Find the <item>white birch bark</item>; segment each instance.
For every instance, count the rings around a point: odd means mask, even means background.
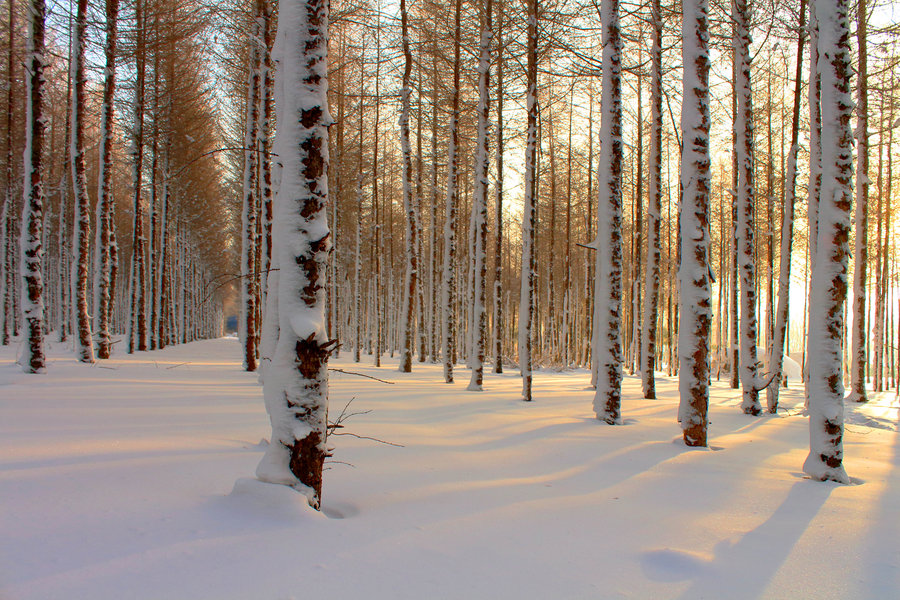
[[[91,327],[87,296],[88,290],[90,251],[90,201],[88,196],[84,157],[84,111],[86,78],[85,69],[85,53],[87,18],[87,0],[78,0],[73,41],[73,58],[70,75],[72,79],[74,92],[71,109],[70,167],[75,197],[72,246],[73,254],[72,276],[74,283],[74,308],[76,319],[75,347],[79,362],[94,363]]]
[[[818,24],[818,54],[820,58],[822,128],[821,133],[821,187],[817,217],[818,228],[817,252],[810,285],[809,344],[809,386],[810,452],[802,468],[813,479],[850,483],[843,466],[843,389],[841,355],[841,333],[843,326],[843,305],[846,300],[851,206],[852,202],[853,143],[850,125],[853,106],[849,85],[851,72],[849,40],[850,34],[847,0],[814,0]]]
[[[402,200],[407,222],[406,235],[405,270],[402,305],[401,328],[402,345],[399,366],[400,372],[411,372],[413,349],[413,336],[415,324],[415,292],[418,278],[417,229],[415,203],[412,197],[411,182],[412,174],[409,119],[410,113],[410,81],[413,61],[410,49],[406,0],[400,0],[400,6],[402,29],[402,43],[404,58],[404,67],[402,84],[400,92],[401,108],[399,120],[402,161]]]
[[[598,366],[598,375],[593,407],[597,418],[611,424],[621,424],[622,341],[621,336],[622,254],[622,158],[621,43],[618,0],[601,0],[602,38],[602,69],[603,73],[601,97],[600,156],[597,181],[598,187],[598,211],[597,216],[598,236],[595,277],[595,310],[596,344],[593,350]]]
[[[532,353],[534,309],[534,252],[537,184],[536,179],[538,102],[537,93],[537,0],[528,0],[527,35],[528,54],[526,104],[527,114],[524,203],[522,226],[522,248],[521,281],[518,332],[518,348],[520,372],[523,380],[522,397],[524,401],[532,401],[533,357]]]
[[[317,509],[321,507],[322,467],[326,457],[328,358],[337,341],[327,339],[325,312],[325,275],[331,235],[327,223],[328,183],[328,128],[332,121],[327,104],[327,72],[328,2],[324,0],[283,0],[279,7],[278,44],[282,62],[276,93],[276,103],[281,105],[276,153],[283,165],[275,207],[273,241],[278,271],[278,338],[272,359],[265,375],[265,400],[272,427],[271,443],[257,469],[257,476],[264,481],[293,486],[307,496],[310,505]]]
[[[110,327],[112,300],[111,296],[112,284],[112,222],[113,201],[111,185],[112,181],[112,129],[114,125],[114,106],[117,42],[118,0],[106,0],[106,30],[104,84],[104,101],[101,109],[100,148],[95,245],[94,286],[94,319],[98,334],[98,358],[107,359],[111,356],[112,339]]]
[[[42,224],[45,199],[43,188],[43,163],[46,122],[43,115],[44,93],[45,48],[44,43],[46,9],[44,0],[30,0],[28,15],[28,38],[26,54],[26,78],[27,82],[26,121],[23,186],[23,210],[20,247],[20,275],[23,281],[21,292],[21,308],[25,325],[25,341],[19,363],[26,373],[40,373],[45,372],[43,274],[41,263],[43,255],[42,238]]]
[[[444,254],[442,284],[442,353],[444,378],[446,383],[452,383],[455,349],[456,322],[455,311],[456,298],[455,287],[456,221],[457,216],[458,174],[457,156],[459,116],[460,68],[461,0],[456,0],[455,15],[454,86],[450,124],[449,129],[448,164],[445,219],[444,228]]]
[[[750,0],[732,0],[733,46],[735,65],[735,89],[737,100],[734,129],[738,181],[737,186],[737,255],[740,284],[740,373],[742,392],[741,408],[745,414],[758,415],[762,411],[758,397],[757,314],[756,273],[754,251],[754,220],[756,196],[753,155],[754,131],[751,84],[750,33]]]
[[[239,332],[243,355],[243,368],[248,371],[255,371],[257,367],[256,349],[257,321],[256,323],[257,299],[255,281],[257,276],[256,267],[257,237],[258,199],[256,180],[258,157],[257,147],[258,135],[260,77],[259,22],[253,18],[247,87],[244,141],[243,194],[241,225],[242,229],[241,246],[241,296]]]
[[[790,281],[794,219],[794,212],[796,197],[797,158],[799,150],[799,120],[802,78],[803,50],[805,39],[806,0],[801,0],[796,69],[791,143],[785,169],[784,194],[785,199],[781,233],[778,302],[773,340],[768,361],[771,381],[766,390],[768,412],[773,414],[777,412],[781,382],[783,378],[783,360],[789,313]]]
[[[709,90],[709,53],[708,0],[683,0],[683,96],[686,100],[682,109],[682,154],[681,167],[682,207],[680,219],[681,259],[679,270],[679,320],[678,341],[680,409],[679,413],[685,445],[706,447],[709,397],[709,342],[711,322],[711,297],[709,277],[709,251],[710,245],[709,222],[710,172],[709,137],[710,121]]]
[[[641,358],[642,390],[645,398],[656,398],[655,385],[655,374],[657,343],[657,328],[660,280],[660,237],[662,162],[661,158],[662,142],[662,21],[660,0],[652,0],[651,17],[653,32],[653,43],[651,51],[651,119],[649,171],[649,196],[647,217],[647,263],[645,271],[645,291],[643,307],[643,332]]]
[[[483,387],[483,378],[487,330],[486,296],[487,262],[486,250],[487,238],[488,201],[490,160],[489,146],[490,124],[490,72],[492,33],[492,0],[485,0],[483,6],[484,10],[480,40],[480,55],[478,67],[479,94],[475,170],[475,186],[472,207],[474,245],[473,249],[474,261],[472,333],[471,376],[468,391],[481,391]]]
[[[867,41],[866,0],[859,0],[857,4],[858,67],[857,72],[857,164],[855,220],[854,272],[850,361],[851,388],[848,397],[849,401],[867,402],[865,375],[867,359],[866,342],[867,337],[866,322],[866,289],[868,253],[867,237],[868,233],[869,153],[868,120]]]

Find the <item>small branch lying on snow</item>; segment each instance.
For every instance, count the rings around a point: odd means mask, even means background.
[[[173,365],[166,367],[166,370],[170,370],[178,367],[190,364],[189,362],[183,362],[185,363],[181,363]]]

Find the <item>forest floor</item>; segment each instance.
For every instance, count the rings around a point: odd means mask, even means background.
[[[848,406],[844,464],[857,485],[843,486],[806,480],[800,470],[808,449],[808,420],[802,414],[802,389],[786,390],[778,416],[749,417],[739,411],[739,392],[715,382],[708,451],[685,448],[676,422],[677,380],[660,376],[658,400],[642,400],[638,378],[625,378],[624,426],[612,427],[593,419],[587,371],[536,371],[533,404],[519,400],[519,374],[486,375],[484,393],[465,392],[470,372],[459,367],[456,384],[444,385],[438,365],[414,363],[411,375],[397,372],[395,358],[376,370],[369,356],[357,365],[346,352],[330,366],[392,380],[392,385],[337,372],[331,378],[331,418],[353,398],[344,432],[403,445],[393,446],[347,435],[331,438],[336,449],[325,478],[323,513],[312,511],[297,492],[251,479],[270,430],[256,376],[241,371],[238,340],[227,338],[116,358],[91,367],[77,364],[63,345],[53,345],[47,375],[25,376],[14,363],[14,347],[0,350],[0,599],[172,600],[177,599],[253,600],[330,599],[731,598],[896,598],[900,596],[900,443],[897,397],[878,395],[866,406]]]

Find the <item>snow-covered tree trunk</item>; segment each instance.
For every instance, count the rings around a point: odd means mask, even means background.
[[[803,49],[805,40],[806,0],[801,0],[795,79],[795,85],[790,147],[787,160],[784,184],[784,202],[780,250],[780,263],[778,287],[778,302],[773,340],[768,361],[770,377],[772,381],[767,388],[767,411],[773,414],[777,412],[781,382],[783,378],[783,360],[789,313],[790,277],[794,219],[794,208],[796,197],[797,157],[799,150],[799,126],[802,80]]]
[[[402,30],[402,43],[404,58],[404,66],[402,86],[400,91],[401,109],[399,122],[402,159],[402,195],[403,207],[406,214],[406,259],[401,322],[402,334],[402,342],[399,368],[400,372],[411,372],[413,352],[413,336],[415,325],[415,296],[418,273],[416,201],[412,197],[411,181],[412,173],[409,120],[410,106],[410,81],[413,63],[409,40],[407,7],[405,0],[400,0],[400,6]]]
[[[853,106],[850,90],[851,65],[850,60],[848,0],[814,0],[818,22],[819,73],[821,78],[821,191],[818,209],[818,230],[817,253],[810,286],[809,345],[809,384],[810,452],[802,469],[814,479],[850,483],[843,466],[843,391],[841,353],[841,334],[843,326],[843,306],[846,299],[851,207],[852,203],[853,139],[850,124]]]
[[[43,275],[41,262],[43,257],[42,236],[44,201],[43,181],[44,169],[43,163],[46,122],[43,112],[44,95],[45,43],[45,19],[46,9],[44,0],[30,0],[28,14],[29,32],[26,59],[27,94],[23,189],[23,210],[20,247],[21,255],[20,261],[21,275],[23,280],[21,306],[25,324],[25,341],[19,362],[26,373],[39,373],[45,371]]]
[[[596,357],[598,372],[593,408],[597,418],[611,424],[621,424],[622,343],[621,338],[622,251],[622,112],[621,89],[621,41],[618,0],[601,0],[602,38],[602,69],[603,73],[601,99],[600,157],[597,180],[598,186],[598,207],[597,220],[598,230],[595,278],[595,309],[596,345],[591,351]]]
[[[172,104],[170,99],[167,109],[166,128],[163,144],[162,188],[159,219],[158,264],[155,275],[157,279],[156,284],[155,310],[157,314],[155,335],[156,339],[156,347],[160,349],[164,348],[168,342],[166,335],[167,328],[166,317],[168,302],[167,255],[168,251],[168,229],[171,186],[170,188],[171,172],[171,116]],[[173,74],[169,73],[170,82],[174,79]],[[207,305],[204,310],[210,310]]]
[[[429,285],[431,298],[430,339],[430,352],[432,363],[438,363],[439,343],[438,338],[442,336],[439,318],[441,311],[442,288],[438,271],[438,231],[437,220],[439,196],[438,189],[438,105],[436,91],[432,100],[431,129],[431,174],[430,232],[429,265]],[[432,55],[432,80],[433,90],[437,89],[438,82],[437,67],[437,55],[435,51]]]
[[[651,117],[649,175],[649,196],[647,216],[647,258],[644,302],[643,307],[643,331],[641,359],[642,386],[644,397],[650,399],[656,398],[655,385],[655,376],[660,275],[660,235],[662,167],[662,21],[660,0],[652,0],[651,17],[653,32],[653,42],[651,52]]]
[[[360,160],[358,180],[356,193],[357,217],[355,224],[354,243],[354,264],[353,287],[354,292],[353,315],[354,349],[353,354],[354,362],[360,362],[360,357],[362,341],[362,291],[360,286],[361,264],[361,227],[363,200],[362,183],[362,166],[360,153]],[[360,134],[364,129],[360,127]]]
[[[73,250],[73,275],[75,291],[75,312],[77,324],[76,353],[80,362],[93,363],[94,359],[90,317],[88,307],[88,289],[90,254],[90,201],[88,196],[84,156],[84,116],[86,76],[85,71],[85,53],[87,18],[87,0],[78,0],[75,27],[73,58],[71,69],[74,90],[72,106],[71,157],[71,172],[75,197],[75,208],[72,246]]]
[[[756,274],[754,248],[754,221],[756,197],[753,154],[754,136],[754,126],[751,85],[750,32],[750,0],[732,0],[733,46],[735,65],[735,90],[737,98],[737,109],[735,115],[734,130],[738,180],[736,192],[738,220],[737,227],[737,255],[740,280],[740,375],[742,390],[742,411],[747,414],[758,415],[762,411],[758,397],[757,320]]]
[[[119,0],[106,0],[106,34],[103,102],[101,110],[100,141],[100,151],[95,245],[94,288],[94,312],[98,335],[98,358],[107,359],[111,356],[112,338],[110,328],[112,309],[112,261],[111,252],[113,223],[112,218],[113,199],[111,186],[112,180],[112,129],[114,125],[115,66],[117,47],[117,28]]]
[[[821,158],[821,109],[820,105],[821,79],[819,64],[819,47],[818,42],[819,32],[818,9],[816,0],[811,0],[809,7],[810,60],[808,90],[809,122],[809,176],[807,189],[808,243],[808,251],[809,269],[811,273],[815,271],[815,263],[817,259],[818,223],[818,208],[820,196],[822,163]],[[809,382],[809,362],[811,333],[809,319],[807,319],[806,344],[804,371],[806,402],[808,403],[810,395]]]
[[[137,0],[135,4],[136,22],[136,82],[135,87],[132,158],[133,222],[132,255],[129,282],[129,316],[126,334],[127,352],[131,353],[136,349],[144,352],[147,348],[146,307],[145,294],[146,284],[144,223],[142,193],[144,132],[143,127],[144,114],[146,50],[145,43],[145,21],[143,17],[143,0]]]
[[[459,116],[460,80],[461,0],[455,0],[454,74],[454,84],[449,132],[446,204],[444,230],[444,254],[442,284],[442,354],[444,378],[446,383],[452,383],[455,352],[456,321],[455,310],[455,278],[456,230],[458,183],[458,138]]]
[[[630,374],[634,375],[640,367],[642,346],[641,339],[641,319],[637,316],[641,313],[642,299],[641,279],[642,269],[643,207],[643,186],[644,182],[643,167],[644,152],[643,147],[643,131],[642,72],[639,68],[636,79],[637,95],[637,144],[635,149],[637,166],[633,210],[632,255],[631,312],[631,336],[629,368]],[[642,47],[639,47],[638,60],[643,63]],[[642,22],[637,34],[643,38]]]
[[[278,300],[279,332],[276,347],[265,377],[265,399],[272,426],[271,442],[257,469],[257,476],[263,481],[290,485],[306,494],[310,505],[318,510],[321,506],[322,470],[326,456],[328,359],[337,341],[328,339],[325,324],[325,275],[331,235],[327,224],[328,184],[328,128],[331,123],[327,101],[328,0],[283,0],[279,6],[277,47],[281,60],[275,102],[281,105],[276,152],[283,166],[275,207],[273,243],[279,269]]]
[[[868,250],[868,203],[869,181],[868,96],[867,65],[867,17],[865,0],[859,0],[857,15],[858,61],[857,78],[857,165],[855,223],[854,272],[850,362],[851,388],[848,398],[852,401],[867,402],[865,370],[867,361],[866,342],[867,337],[866,320],[866,289]]]
[[[877,209],[878,217],[876,227],[876,269],[875,308],[873,334],[873,390],[879,392],[885,389],[885,381],[883,375],[885,363],[885,343],[891,341],[885,337],[885,318],[889,303],[886,292],[889,286],[888,259],[888,241],[890,237],[890,218],[890,202],[892,187],[892,155],[894,127],[889,126],[895,123],[894,102],[888,102],[890,108],[887,112],[888,137],[886,145],[882,137],[879,146],[879,197]],[[881,109],[882,128],[884,127],[885,111],[885,102],[883,98]],[[887,155],[887,165],[885,170],[883,162],[884,149]],[[893,75],[891,81],[891,90],[895,89]],[[887,170],[886,185],[884,174]]]
[[[259,276],[260,302],[264,318],[267,305],[268,277],[271,269],[272,255],[272,232],[273,210],[272,167],[270,141],[271,136],[273,69],[271,53],[272,35],[272,8],[267,0],[257,0],[258,5],[257,12],[262,32],[262,47],[260,51],[263,53],[261,78],[262,84],[260,102],[261,106],[258,129],[258,141],[261,152],[259,156],[260,202],[261,234],[260,238],[261,250],[261,263]]]
[[[709,229],[710,169],[709,139],[710,123],[709,86],[709,53],[708,0],[683,0],[683,61],[684,67],[682,120],[682,153],[681,168],[682,206],[680,218],[681,259],[679,270],[679,323],[678,340],[680,408],[679,413],[685,445],[706,447],[709,397],[709,343],[711,323],[711,303],[709,259],[710,238]]]
[[[522,250],[521,283],[518,330],[518,348],[520,372],[523,380],[522,397],[524,401],[532,401],[533,356],[532,351],[533,339],[535,264],[534,254],[537,190],[537,122],[538,118],[537,83],[537,43],[538,39],[537,22],[538,0],[527,0],[527,79],[526,102],[527,114],[524,203],[522,222]]]
[[[13,125],[15,102],[16,63],[15,52],[16,10],[13,0],[9,0],[7,60],[7,108],[5,146],[6,152],[6,176],[2,212],[0,212],[0,272],[0,290],[3,294],[0,298],[0,318],[2,325],[0,332],[0,345],[5,346],[9,344],[16,317],[13,310],[13,300],[17,278],[14,273],[14,261],[15,245],[13,239],[15,212],[14,206]]]
[[[503,157],[504,145],[503,134],[503,95],[504,91],[503,74],[503,0],[498,0],[497,7],[497,95],[496,170],[495,191],[496,201],[495,214],[494,285],[493,324],[493,373],[503,373],[502,345],[503,339],[503,290],[502,279],[503,271],[502,266],[503,232]]]
[[[252,27],[244,131],[244,151],[241,256],[241,297],[239,330],[243,356],[243,368],[248,371],[255,371],[257,367],[257,295],[256,279],[258,275],[256,267],[256,253],[259,239],[257,233],[257,219],[259,215],[259,207],[256,180],[258,160],[257,144],[258,140],[260,78],[260,52],[258,39],[261,33],[258,20],[254,18]]]
[[[487,314],[486,310],[487,258],[486,254],[487,232],[490,155],[489,151],[490,83],[491,44],[493,39],[492,22],[493,0],[485,0],[483,5],[482,30],[480,40],[480,55],[478,67],[479,95],[475,169],[475,187],[472,206],[474,230],[473,234],[474,240],[473,252],[474,256],[474,299],[471,366],[472,371],[468,391],[482,391],[485,354],[487,339]]]
[[[372,325],[374,342],[374,365],[380,368],[383,349],[383,323],[384,303],[382,297],[383,285],[381,237],[381,225],[379,217],[379,195],[378,191],[379,173],[379,140],[381,99],[380,92],[381,40],[380,3],[376,2],[376,28],[375,35],[376,39],[375,86],[375,112],[373,129],[371,187],[373,230],[373,241],[371,250],[374,264],[373,283],[374,290],[371,296],[374,308],[371,312]]]

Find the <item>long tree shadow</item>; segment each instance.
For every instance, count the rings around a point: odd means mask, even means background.
[[[900,523],[897,518],[900,508],[900,476],[896,468],[900,463],[900,413],[895,426],[892,460],[887,463],[893,466],[887,474],[885,486],[880,498],[878,509],[867,537],[866,560],[864,561],[868,572],[865,582],[869,592],[867,598],[884,598],[895,596],[900,588],[900,553],[898,549],[897,541],[900,536]],[[888,402],[891,395],[886,393],[883,401]]]
[[[747,533],[734,545],[725,540],[716,545],[714,558],[707,568],[697,570],[695,583],[681,596],[681,600],[693,600],[699,598],[719,598],[727,591],[729,599],[751,599],[759,597],[828,498],[838,484],[801,480],[794,484],[785,500],[765,522]]]

